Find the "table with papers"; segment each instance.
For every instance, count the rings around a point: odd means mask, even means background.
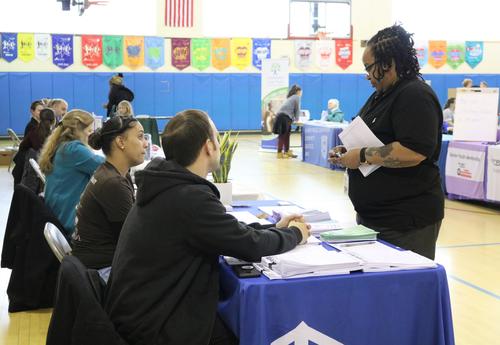
[[[444,268],[438,264],[437,268],[402,271],[365,273],[357,272],[348,274],[279,280],[270,280],[266,277],[239,279],[225,262],[220,261],[221,300],[219,306],[219,313],[231,330],[239,337],[241,345],[260,345],[265,344],[280,345],[313,343],[318,344],[342,344],[355,345],[378,344],[424,344],[449,345],[454,344],[453,330],[448,285]],[[260,213],[257,207],[278,205],[276,200],[248,202],[245,210],[254,214]]]

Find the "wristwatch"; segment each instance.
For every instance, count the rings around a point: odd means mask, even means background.
[[[367,148],[365,147],[363,148],[361,148],[360,153],[360,163],[363,164],[369,164],[366,159],[366,154],[365,156],[366,150]]]

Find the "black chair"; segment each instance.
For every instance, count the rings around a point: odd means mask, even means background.
[[[64,228],[41,198],[24,185],[19,184],[14,187],[14,192],[7,222],[3,245],[1,261],[1,267],[12,269],[7,291],[9,299],[9,312],[13,312],[43,308],[52,307],[53,303],[59,262],[52,252],[44,237],[44,227],[47,222],[51,222],[61,229]]]
[[[65,256],[62,261],[59,272],[56,299],[48,330],[46,345],[77,345],[81,344],[104,345],[127,345],[118,334],[102,306],[105,285],[96,270],[87,269],[75,256]]]

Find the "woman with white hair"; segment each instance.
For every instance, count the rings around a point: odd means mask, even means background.
[[[339,101],[336,99],[330,99],[328,102],[328,109],[322,112],[322,120],[332,122],[343,122],[344,116],[344,114],[342,110],[341,112]]]

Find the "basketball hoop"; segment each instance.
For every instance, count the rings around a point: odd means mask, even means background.
[[[318,31],[316,35],[318,40],[328,40],[329,38],[327,36],[327,32],[325,31]]]

